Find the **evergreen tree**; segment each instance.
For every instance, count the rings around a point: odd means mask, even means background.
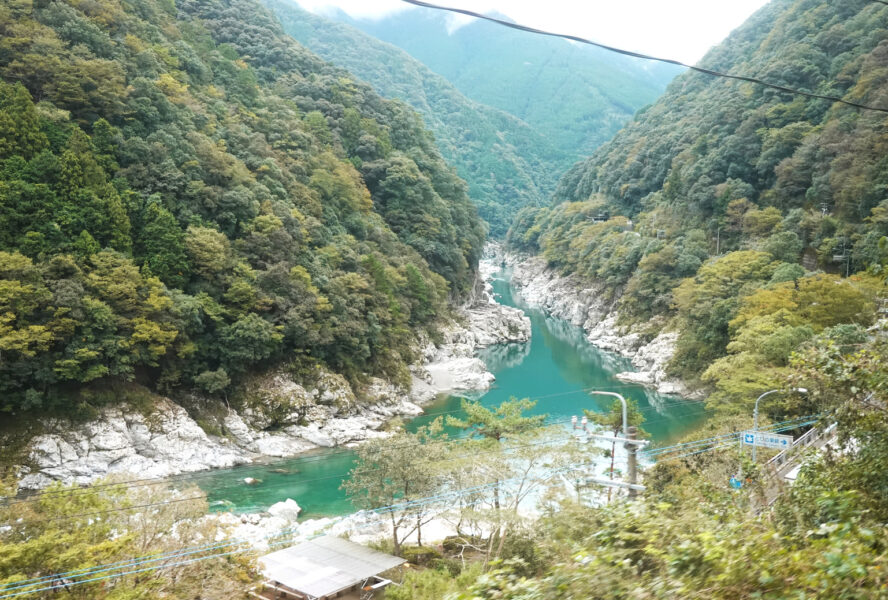
[[[29,160],[49,146],[49,142],[46,136],[41,130],[40,119],[28,91],[21,83],[9,84],[0,81],[0,160],[17,155]]]

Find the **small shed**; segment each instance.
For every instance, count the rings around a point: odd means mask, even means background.
[[[359,598],[372,597],[372,592],[393,583],[379,575],[405,563],[404,559],[380,552],[335,536],[324,536],[262,556],[259,560],[265,580],[260,592],[250,592],[253,597],[265,600],[273,599],[290,600],[326,600],[336,598]]]

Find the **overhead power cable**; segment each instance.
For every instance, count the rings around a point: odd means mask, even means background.
[[[42,591],[49,591],[73,585],[98,582],[125,576],[229,556],[247,551],[249,547],[232,550],[225,549],[244,543],[245,539],[230,538],[209,544],[187,547],[78,570],[18,581],[0,587],[0,599],[23,596]],[[488,483],[473,487],[451,490],[438,495],[371,510],[370,514],[381,516],[389,512],[449,501],[475,494],[487,489],[520,479],[514,479]],[[732,446],[735,442],[731,441],[666,459],[679,458]],[[545,470],[543,479],[561,473],[582,468],[577,466]],[[267,535],[262,539],[274,539],[294,532],[299,526],[289,528]],[[195,558],[181,559],[208,551],[212,554]],[[287,539],[269,544],[273,546],[293,542]],[[792,424],[779,427],[778,431],[799,426]],[[173,563],[159,564],[172,559]],[[109,574],[98,577],[102,572]],[[716,436],[715,441],[723,436]]]
[[[512,451],[533,447],[545,446],[572,439],[571,435],[564,435],[545,439],[540,441],[503,447],[490,450],[481,451],[475,450],[469,453],[458,454],[448,458],[434,461],[435,464],[439,464],[455,462],[465,458],[489,454],[502,453],[509,456]],[[103,514],[153,507],[183,502],[191,500],[201,500],[207,498],[207,493],[203,494],[150,503],[133,505],[88,512],[65,515],[49,519],[50,521],[67,520],[84,517],[93,517]],[[377,467],[306,479],[301,479],[295,482],[301,485],[338,478],[342,479],[350,475],[367,473],[377,471],[380,467]],[[281,486],[271,486],[263,487],[264,490],[293,485],[294,482],[282,482]],[[440,442],[447,444],[466,441],[460,437]],[[220,488],[224,490],[242,486],[242,483]],[[28,503],[32,500],[18,500],[14,504]],[[567,424],[566,420],[558,424]],[[83,488],[88,492],[91,488]],[[11,522],[4,525],[11,525]]]
[[[515,23],[473,11],[459,8],[439,5],[419,0],[401,0],[415,6],[461,14],[475,18],[488,21],[517,30],[547,36],[561,38],[596,47],[623,55],[646,60],[656,61],[686,68],[707,75],[743,81],[776,90],[781,92],[840,103],[860,109],[888,113],[888,108],[866,105],[829,95],[813,93],[772,83],[753,77],[722,72],[686,63],[673,59],[663,58],[618,48],[573,35],[553,32]],[[871,0],[883,4],[888,4],[879,0]]]
[[[740,431],[687,443],[641,451],[640,456],[655,461],[665,460],[661,456],[680,452],[685,452],[709,446],[708,451],[722,446],[710,447],[739,437]],[[189,501],[207,499],[208,493],[162,501],[60,516],[49,519],[50,521],[67,520],[84,517],[94,517],[104,514],[161,506]],[[462,454],[435,462],[439,464],[457,461],[465,457],[502,452],[507,455],[514,450],[547,445],[570,440],[574,435],[567,435],[549,438],[536,442],[511,446],[485,451],[474,451],[469,454]],[[355,471],[347,473],[340,473],[307,479],[301,479],[295,482],[287,481],[277,485],[263,486],[265,491],[292,486],[296,484],[303,485],[331,479],[343,479]],[[811,417],[802,417],[760,428],[762,432],[775,432],[794,428],[812,423]],[[446,444],[465,441],[459,437],[442,442]],[[233,485],[223,487],[215,492],[233,489],[239,486]],[[375,471],[377,467],[358,471],[360,473]],[[556,424],[568,424],[570,421],[561,421]],[[29,500],[21,500],[16,503],[29,502]],[[668,459],[678,458],[670,455]]]
[[[19,498],[0,498],[0,507],[24,503],[32,503],[44,497],[71,496],[93,493],[97,490],[108,488],[116,489],[157,485],[167,485],[181,483],[191,483],[204,479],[213,479],[219,475],[214,471],[194,472],[165,477],[143,478],[96,484],[81,488],[67,488],[59,490],[47,490],[26,494]],[[634,387],[632,383],[613,387],[592,387],[531,397],[527,399],[534,401],[581,394],[596,390],[623,390]],[[289,465],[319,462],[337,456],[347,454],[354,451],[347,448],[319,454],[288,459]],[[659,411],[666,408],[689,406],[703,404],[698,400],[681,399],[639,408],[639,412]],[[423,414],[418,416],[424,418],[458,414],[462,412],[462,408]],[[570,423],[568,418],[546,422],[546,426],[550,426]],[[258,465],[248,464],[234,468],[252,469]],[[667,417],[657,419],[647,419],[647,423],[671,419]],[[451,438],[450,442],[459,441],[463,438]],[[267,467],[272,467],[274,463],[270,463]]]
[[[114,579],[124,576],[174,567],[216,558],[224,557],[249,551],[249,547],[215,553],[205,556],[164,564],[155,564],[145,568],[144,564],[161,562],[167,559],[181,557],[209,550],[216,550],[247,542],[244,538],[187,548],[180,548],[169,552],[150,555],[84,569],[13,582],[5,586],[0,586],[0,599],[18,597],[35,593]],[[447,503],[468,496],[472,496],[493,488],[501,489],[504,484],[520,482],[524,477],[518,477],[455,490],[437,495],[369,510],[364,513],[375,515],[379,518],[357,525],[360,528],[382,522],[385,515],[393,511],[414,509],[433,504]],[[544,481],[560,473],[565,473],[581,469],[578,465],[544,470],[540,476],[530,481]],[[280,537],[298,530],[295,526],[264,536],[264,540]],[[272,546],[294,542],[288,539],[268,545]],[[336,518],[335,523],[344,520],[347,516]],[[481,499],[474,499],[469,505],[477,504]],[[309,539],[325,534],[313,534]],[[111,571],[106,575],[96,575]]]

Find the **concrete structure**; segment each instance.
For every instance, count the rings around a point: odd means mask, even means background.
[[[323,536],[261,557],[259,561],[266,580],[261,589],[252,591],[250,596],[264,600],[326,600],[334,598],[370,598],[376,590],[393,583],[379,575],[406,563],[404,559],[379,552],[366,547],[335,536]]]

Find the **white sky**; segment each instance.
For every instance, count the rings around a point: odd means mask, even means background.
[[[585,37],[613,46],[693,63],[700,59],[708,49],[722,40],[767,0],[432,0],[439,4],[483,12],[495,10],[522,24]],[[398,0],[296,0],[306,9],[319,13],[336,6],[355,18],[379,18],[412,7]]]

